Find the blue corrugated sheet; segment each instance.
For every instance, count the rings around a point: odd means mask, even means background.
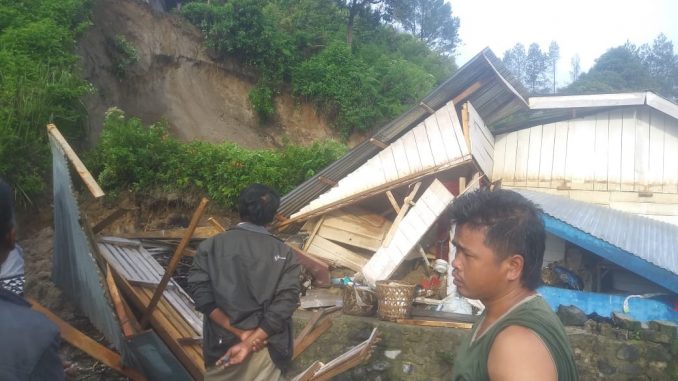
[[[513,189],[542,207],[547,231],[566,240],[576,244],[673,292],[678,293],[678,227],[667,223],[559,196],[529,190]]]

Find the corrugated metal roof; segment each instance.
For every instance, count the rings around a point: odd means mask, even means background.
[[[433,110],[437,110],[451,100],[455,100],[456,106],[460,107],[463,102],[470,101],[483,119],[489,125],[517,111],[528,107],[526,100],[527,92],[524,88],[503,65],[489,48],[486,48],[456,71],[454,75],[424,98],[421,102]],[[318,180],[321,176],[336,182],[357,168],[381,150],[367,139],[339,159],[287,194],[282,198],[279,213],[287,217],[300,209],[309,202],[328,190],[332,186]],[[391,143],[426,118],[430,114],[426,107],[416,106],[384,126],[374,134],[373,138],[386,144]]]
[[[541,206],[546,214],[593,236],[676,275],[676,282],[678,282],[678,228],[674,225],[644,217],[559,196],[529,190],[517,189],[512,189]]]

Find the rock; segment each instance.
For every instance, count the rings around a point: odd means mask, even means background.
[[[591,319],[590,319],[585,322],[584,326],[587,331],[591,333],[597,333],[598,331],[598,323],[595,321]]]
[[[566,306],[560,305],[558,308],[557,314],[560,319],[564,325],[571,326],[584,326],[588,319],[585,313],[580,309],[575,306]]]
[[[400,350],[387,350],[383,352],[386,358],[387,357],[389,359],[394,360],[403,352]]]
[[[621,328],[630,330],[631,331],[636,331],[640,330],[641,326],[640,322],[635,320],[628,315],[622,313],[614,312],[612,318],[615,325]]]
[[[632,362],[637,360],[640,356],[640,351],[636,347],[629,345],[622,345],[617,352],[616,356],[619,360],[623,360]]]
[[[371,366],[371,370],[379,372],[382,372],[389,368],[390,368],[391,365],[388,362],[384,361],[375,361]]]
[[[668,321],[650,321],[649,324],[649,328],[656,331],[666,334],[670,339],[672,339],[678,336],[677,331],[678,333],[678,325],[672,322]]]
[[[414,369],[414,365],[410,363],[403,363],[402,366],[402,371],[404,374],[408,374],[412,373],[413,369]]]
[[[667,351],[666,351],[664,347],[660,346],[652,346],[648,345],[648,347],[644,357],[647,360],[651,362],[667,362],[671,361],[671,354]]]
[[[610,375],[615,373],[616,369],[612,366],[605,360],[599,360],[597,366],[599,372],[605,375]]]
[[[640,338],[644,340],[662,344],[671,344],[671,338],[665,333],[649,329],[640,331]]]
[[[671,354],[675,356],[678,356],[678,338],[674,338],[671,343]]]
[[[615,331],[613,327],[609,324],[605,323],[599,323],[598,326],[599,333],[603,336],[610,337],[615,337]]]

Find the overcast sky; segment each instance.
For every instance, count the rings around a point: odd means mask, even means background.
[[[457,64],[461,66],[486,46],[490,47],[498,57],[502,58],[505,51],[520,42],[527,48],[534,41],[545,51],[552,40],[560,45],[560,59],[557,69],[558,82],[562,85],[570,82],[569,74],[571,57],[576,54],[580,56],[582,71],[587,71],[598,57],[610,48],[622,45],[628,40],[637,45],[652,42],[662,31],[674,45],[674,52],[678,54],[678,0],[450,0],[453,15],[461,19],[460,36],[462,44],[457,51]]]

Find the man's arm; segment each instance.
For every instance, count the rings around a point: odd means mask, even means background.
[[[267,336],[271,336],[284,330],[288,320],[297,308],[299,303],[299,294],[300,290],[299,279],[300,268],[295,254],[287,247],[287,258],[283,272],[279,281],[271,303],[268,307],[259,326],[266,334]]]
[[[246,331],[241,330],[231,326],[230,319],[227,314],[217,307],[215,300],[208,270],[208,261],[209,249],[200,244],[188,275],[188,288],[195,305],[196,310],[200,312],[222,327],[235,335],[243,341]]]
[[[520,326],[509,326],[500,332],[494,340],[488,358],[487,366],[490,381],[557,381],[557,370],[550,352],[540,337],[530,329]]]

